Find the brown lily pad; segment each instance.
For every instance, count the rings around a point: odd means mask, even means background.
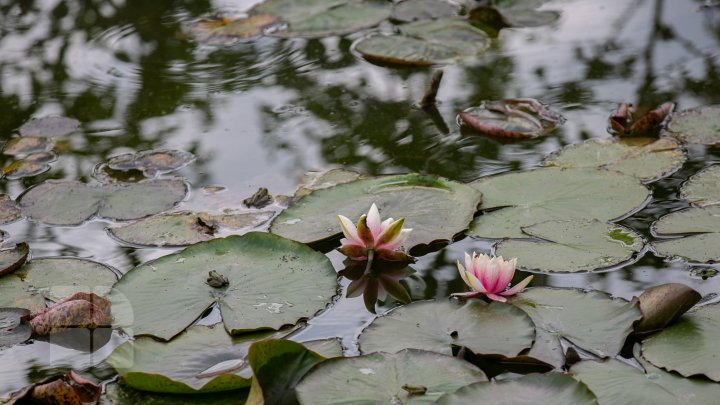
[[[4,146],[2,152],[3,154],[11,156],[23,156],[41,152],[48,152],[52,150],[55,144],[54,138],[27,136],[11,138]]]
[[[7,274],[21,267],[25,262],[29,254],[29,248],[28,244],[23,242],[11,247],[5,247],[0,250],[0,276]]]
[[[477,131],[490,136],[505,138],[526,139],[536,138],[553,130],[564,122],[564,118],[558,114],[547,109],[545,105],[534,99],[526,98],[485,101],[478,107],[469,108],[458,114],[458,124],[467,126]]]
[[[113,170],[124,171],[140,170],[147,177],[155,177],[157,174],[171,172],[179,169],[194,161],[196,157],[192,154],[181,150],[148,150],[135,153],[122,154],[109,159],[107,163],[108,167]]]
[[[112,320],[110,301],[93,293],[78,292],[47,307],[34,312],[25,317],[35,335],[47,335],[62,330],[72,328],[86,328],[93,329],[111,324]]]
[[[102,391],[101,387],[71,370],[62,376],[55,376],[38,383],[25,388],[11,397],[7,405],[18,405],[28,403],[36,404],[71,405],[90,405],[95,404],[99,401]]]
[[[659,132],[661,125],[672,112],[675,106],[673,102],[667,102],[648,112],[637,120],[633,120],[632,116],[636,111],[632,104],[628,103],[621,103],[616,111],[609,119],[611,130],[620,135],[643,135]]]
[[[34,176],[48,171],[51,167],[48,163],[55,161],[57,157],[54,152],[38,152],[26,156],[25,158],[17,160],[2,168],[2,173],[6,179],[16,179]]]
[[[254,39],[262,35],[264,31],[282,24],[276,17],[268,14],[257,14],[251,16],[236,18],[225,16],[203,19],[190,23],[185,29],[186,34],[195,41],[210,45],[230,45],[239,41]]]
[[[697,291],[683,284],[675,283],[670,283],[652,287],[646,290],[638,297],[640,309],[644,317],[634,327],[636,333],[646,333],[656,331],[664,328],[678,319],[687,311],[700,301],[702,297]]]

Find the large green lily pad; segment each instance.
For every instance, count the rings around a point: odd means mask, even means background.
[[[460,8],[458,5],[444,0],[403,0],[394,5],[391,18],[394,20],[404,22],[411,22],[419,20],[426,20],[451,17],[458,15]]]
[[[231,214],[215,214],[203,212],[197,213],[183,211],[157,215],[139,220],[133,223],[113,228],[108,228],[108,232],[114,237],[121,241],[134,245],[145,246],[185,246],[203,241],[209,240],[215,237],[221,227],[238,228],[245,228],[254,227],[268,221],[275,213],[266,211],[247,212]]]
[[[80,126],[80,122],[71,118],[55,116],[46,116],[48,117],[35,118],[31,119],[20,127],[19,131],[22,136],[47,137],[59,137],[69,135],[78,130]]]
[[[298,398],[301,404],[319,405],[344,403],[349,404],[432,404],[442,395],[474,382],[487,380],[483,372],[468,362],[452,357],[419,350],[407,349],[395,354],[377,353],[357,357],[330,359],[313,368],[299,383],[296,388]],[[424,390],[424,394],[418,393]]]
[[[356,222],[362,214],[367,213],[372,203],[377,203],[382,218],[405,218],[405,227],[414,229],[405,244],[408,249],[416,245],[429,244],[436,241],[447,241],[467,228],[476,210],[481,198],[481,194],[469,186],[435,177],[415,174],[408,174],[359,180],[316,191],[302,198],[275,218],[271,226],[271,232],[292,239],[305,243],[320,241],[334,236],[342,232],[336,215],[341,214]]]
[[[317,38],[336,35],[344,35],[375,26],[390,16],[391,10],[391,4],[378,0],[266,0],[251,9],[251,14],[267,14],[272,15],[287,23],[287,27],[271,31],[268,35],[283,37],[294,37]]]
[[[528,288],[507,301],[526,312],[532,319],[536,327],[537,337],[528,355],[555,367],[559,367],[565,364],[565,356],[561,343],[562,338],[589,352],[602,357],[612,357],[619,353],[627,337],[633,330],[633,324],[643,317],[636,299],[630,302],[617,298],[613,299],[603,292],[572,289],[561,289],[545,287]]]
[[[720,385],[700,379],[692,379],[684,378],[657,368],[648,363],[635,354],[645,371],[621,361],[613,359],[608,359],[602,362],[594,361],[582,361],[572,366],[570,373],[589,387],[602,405],[624,405],[628,404],[643,405],[672,405],[695,404],[714,404],[720,396]]]
[[[684,143],[694,144],[715,145],[720,144],[720,105],[712,105],[708,106],[702,106],[682,111],[673,115],[667,125],[667,132],[669,133]]]
[[[720,204],[720,165],[713,165],[693,175],[681,188],[681,197],[687,200],[693,205],[702,207]]]
[[[437,20],[423,20],[399,26],[400,34],[386,36],[382,35],[372,35],[361,39],[354,44],[354,49],[367,59],[374,62],[421,66],[448,63],[453,63],[461,59],[480,55],[490,47],[490,38],[481,30],[462,20],[452,19],[441,19]]]
[[[720,381],[720,364],[717,360],[720,356],[720,347],[717,343],[720,338],[720,304],[704,305],[688,312],[675,323],[662,331],[644,340],[642,344],[642,356],[654,365],[680,374],[686,377],[697,375],[704,375],[716,382]]]
[[[486,403],[509,405],[542,404],[565,405],[597,405],[598,401],[586,385],[567,375],[555,373],[547,374],[532,374],[513,380],[494,381],[474,383],[459,389],[455,392],[443,395],[438,401],[437,405],[458,405]]]
[[[531,346],[534,338],[534,326],[531,320],[526,314],[514,307],[503,303],[487,303],[472,299],[464,304],[448,300],[432,302],[419,302],[400,307],[383,316],[376,318],[359,336],[359,345],[362,352],[367,353],[378,351],[395,352],[407,348],[421,349],[451,355],[453,346],[464,347],[477,354],[513,357]]]
[[[21,308],[0,308],[0,350],[26,341],[30,338],[32,331],[28,323],[24,322],[21,322],[21,318],[30,314],[29,310]]]
[[[574,169],[550,168],[544,168],[530,171],[509,173],[480,179],[470,184],[483,193],[483,209],[497,209],[483,214],[474,220],[468,232],[470,236],[489,238],[526,238],[521,228],[550,220],[591,219],[607,221],[621,218],[639,209],[647,202],[650,191],[634,177],[606,170],[578,168]]]
[[[45,307],[45,300],[58,301],[77,292],[90,292],[103,296],[109,293],[110,288],[118,279],[116,272],[110,267],[90,260],[75,258],[38,258],[27,262],[23,267],[16,271],[0,278],[0,307],[15,307],[26,308],[34,312]]]
[[[686,161],[686,155],[677,142],[668,138],[663,138],[651,143],[638,143],[634,138],[626,138],[619,141],[593,139],[582,143],[571,145],[548,156],[545,160],[545,165],[567,168],[578,167],[595,167],[618,171],[638,178],[644,182],[652,182],[673,173]]]
[[[117,220],[126,220],[142,218],[168,210],[184,199],[188,191],[188,186],[183,180],[150,180],[132,184],[112,184],[90,185],[76,181],[52,180],[42,183],[28,190],[19,197],[18,202],[23,213],[29,218],[52,225],[78,225],[94,216]]]
[[[182,331],[214,303],[219,304],[225,328],[232,334],[261,329],[276,329],[309,317],[324,307],[336,293],[337,276],[327,257],[302,244],[267,233],[252,232],[241,236],[232,236],[199,243],[178,252],[141,265],[129,271],[114,287],[111,294],[116,325],[125,327],[135,335],[152,335],[167,341]],[[209,271],[216,271],[219,277],[227,278],[227,284],[214,287],[208,284]]]
[[[167,393],[186,393],[227,391],[249,386],[252,372],[247,356],[250,345],[260,340],[278,338],[289,332],[265,332],[245,335],[232,338],[221,326],[217,325],[213,327],[197,326],[192,327],[172,341],[167,343],[157,341],[149,337],[141,337],[118,346],[106,361],[116,369],[125,384],[137,390]]]
[[[248,394],[248,390],[244,389],[214,393],[187,395],[152,393],[133,389],[124,384],[115,382],[111,382],[104,386],[104,393],[97,404],[102,405],[134,405],[138,404],[161,405],[237,405],[245,403],[245,399]]]
[[[664,216],[652,225],[653,234],[663,237],[687,235],[680,238],[653,241],[653,246],[660,255],[672,257],[680,257],[686,260],[697,262],[715,262],[720,261],[720,206],[711,206],[706,208],[699,208],[693,207],[674,212]]]
[[[572,220],[568,221],[548,221],[522,228],[524,233],[537,239],[530,240],[516,239],[505,240],[496,245],[494,254],[508,258],[516,257],[520,268],[545,272],[575,272],[590,271],[607,268],[628,262],[643,248],[644,244],[642,237],[633,231],[623,226],[598,221]]]

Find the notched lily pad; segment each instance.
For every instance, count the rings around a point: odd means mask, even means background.
[[[120,241],[139,246],[185,246],[214,238],[218,233],[221,227],[225,227],[235,229],[256,227],[268,221],[275,214],[271,212],[247,212],[216,214],[204,212],[200,213],[182,211],[153,216],[122,226],[108,229],[109,233]]]
[[[48,137],[60,137],[72,134],[80,128],[80,122],[74,119],[64,117],[52,116],[47,117],[34,118],[22,125],[19,129],[20,134],[23,136]]]
[[[30,218],[51,225],[78,225],[95,216],[108,219],[121,220],[139,219],[171,209],[185,197],[188,191],[188,186],[183,180],[150,180],[132,184],[112,184],[90,185],[76,181],[50,180],[29,189],[18,198],[18,203],[23,213]]]
[[[36,311],[45,307],[45,300],[59,301],[77,292],[93,292],[99,295],[105,295],[110,291],[110,286],[116,282],[118,278],[117,273],[110,267],[93,261],[75,258],[38,258],[28,262],[20,269],[10,274],[0,277],[0,306],[17,307],[25,308]]]
[[[290,329],[278,332],[262,332],[233,337],[229,336],[219,324],[212,327],[202,326],[194,326],[188,329],[170,342],[160,342],[150,337],[140,337],[127,342],[116,348],[107,360],[119,374],[124,384],[138,390],[163,393],[202,393],[228,391],[250,386],[252,371],[247,358],[249,349],[252,343],[267,339],[277,339],[290,332]]]
[[[391,12],[391,5],[385,1],[371,0],[266,0],[249,10],[251,15],[269,14],[286,23],[285,26],[266,34],[281,37],[294,37],[317,38],[329,36],[349,34],[367,28],[373,27],[389,17]]]
[[[112,157],[107,162],[108,167],[113,170],[126,171],[138,170],[143,172],[144,176],[152,178],[161,173],[171,172],[179,169],[196,160],[195,156],[191,153],[180,150],[148,150],[135,153],[128,153]]]
[[[45,137],[22,136],[24,137],[18,137],[12,138],[3,146],[2,153],[11,156],[23,156],[43,152],[48,152],[52,150],[55,144],[54,139]]]
[[[401,307],[375,319],[359,336],[359,345],[362,352],[367,353],[378,351],[395,352],[407,348],[427,350],[449,355],[453,354],[453,347],[465,347],[476,354],[491,355],[503,357],[513,357],[531,346],[534,338],[534,325],[527,315],[515,307],[500,303],[487,304],[478,300],[471,299],[464,304],[448,300],[433,302],[418,302]]]
[[[708,106],[702,106],[682,111],[673,115],[667,125],[667,132],[679,140],[683,143],[692,144],[715,145],[720,144],[720,105],[712,105]]]
[[[598,405],[597,399],[587,386],[567,375],[556,373],[532,374],[513,380],[478,382],[461,388],[454,392],[443,395],[435,404],[442,405],[471,405],[478,404],[479,399],[486,403],[490,403],[510,405],[535,404],[576,405]]]
[[[405,226],[413,229],[404,247],[408,250],[415,246],[450,240],[457,234],[467,228],[476,210],[482,195],[476,190],[466,185],[436,177],[413,174],[366,178],[315,191],[299,200],[277,216],[271,225],[271,232],[304,243],[318,242],[340,234],[341,230],[336,215],[341,214],[353,220],[366,213],[372,204],[376,203],[383,218],[405,218]]]
[[[594,139],[581,143],[568,146],[546,157],[544,162],[546,166],[569,168],[580,167],[595,167],[618,171],[638,178],[646,183],[657,180],[674,172],[681,167],[686,160],[686,155],[677,142],[669,138],[663,138],[655,141],[638,141],[637,139],[616,141],[612,140],[600,140]]]
[[[0,247],[0,276],[10,273],[19,268],[24,264],[29,254],[29,247],[27,243],[22,242],[12,247],[4,246]]]
[[[516,172],[483,178],[469,184],[483,193],[483,209],[493,211],[487,211],[473,221],[467,233],[471,236],[489,238],[526,238],[528,234],[522,233],[522,228],[550,220],[570,220],[575,219],[607,221],[619,219],[641,208],[647,203],[650,192],[637,178],[619,173],[604,170],[579,168],[573,169],[551,168],[544,168],[530,171]]]
[[[503,241],[496,245],[494,254],[505,257],[517,257],[519,268],[554,273],[561,272],[572,273],[604,269],[629,262],[642,250],[644,243],[642,237],[635,232],[623,226],[596,221],[573,220],[569,221],[548,221],[522,228],[525,234],[536,239],[531,240],[513,239]]]
[[[361,404],[385,404],[400,403],[408,405],[415,404],[432,404],[442,395],[474,382],[488,380],[483,372],[469,363],[456,358],[420,350],[407,349],[395,354],[391,354],[379,352],[357,357],[332,359],[322,362],[305,375],[296,387],[297,394],[300,404],[314,405],[335,404],[340,397],[346,403]]]
[[[114,287],[111,295],[116,325],[125,327],[136,335],[152,335],[167,341],[178,334],[215,303],[219,304],[223,321],[228,332],[235,334],[261,329],[277,329],[311,316],[325,306],[336,293],[337,276],[329,260],[322,254],[302,244],[267,233],[251,232],[242,236],[232,236],[199,243],[178,252],[141,265],[127,272]],[[207,284],[208,273],[213,271],[228,280],[227,284],[214,287]]]
[[[683,236],[678,238],[656,240],[653,244],[656,251],[663,256],[678,257],[695,262],[720,262],[720,206],[716,205],[703,208],[693,207],[673,212],[662,217],[652,225],[652,231],[654,235],[662,237]]]
[[[478,107],[471,107],[458,114],[458,125],[466,125],[475,130],[484,134],[496,137],[526,139],[535,138],[550,132],[566,121],[562,116],[550,110],[544,105],[536,100],[528,98],[519,98],[494,101],[485,101]]]
[[[528,356],[558,368],[566,363],[565,354],[561,343],[563,339],[568,341],[584,350],[601,357],[612,357],[617,355],[623,346],[627,337],[633,330],[633,324],[642,317],[637,300],[629,302],[618,298],[611,298],[605,293],[597,291],[585,291],[574,289],[563,289],[544,287],[534,287],[526,290],[510,298],[508,302],[527,313],[532,319],[536,328],[537,336]]]
[[[478,56],[488,49],[490,45],[490,38],[481,30],[474,27],[465,21],[456,19],[440,19],[419,21],[399,26],[400,34],[386,36],[382,35],[372,35],[358,40],[354,45],[354,49],[361,54],[364,58],[373,62],[404,65],[425,66],[438,64],[453,63],[461,59]]]
[[[1,171],[4,177],[11,180],[34,176],[45,172],[51,169],[50,163],[57,159],[57,155],[52,152],[40,152],[27,155],[25,158],[13,161],[8,165],[2,168]]]
[[[687,200],[693,205],[703,207],[720,204],[720,165],[713,165],[702,170],[691,177],[681,188],[681,197]]]
[[[30,326],[26,323],[22,322],[22,318],[30,313],[29,310],[21,308],[0,308],[0,350],[26,341],[31,337],[32,333]]]
[[[235,18],[227,16],[211,18],[205,18],[188,24],[184,29],[185,32],[189,37],[198,42],[210,45],[231,45],[236,42],[250,40],[258,37],[268,30],[276,28],[282,24],[276,17],[268,14],[259,14],[250,16]]]
[[[720,347],[717,343],[720,338],[720,304],[703,305],[683,315],[679,321],[660,332],[644,340],[642,344],[642,357],[652,364],[670,371],[674,371],[685,377],[703,375],[716,382],[720,382],[720,364],[716,361],[720,356]]]

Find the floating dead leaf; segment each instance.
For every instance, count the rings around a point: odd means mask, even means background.
[[[14,200],[5,194],[0,194],[0,224],[4,224],[8,223],[13,222],[18,219],[22,216],[20,210],[17,206]]]
[[[129,153],[116,156],[109,159],[107,163],[108,167],[113,170],[124,171],[140,170],[147,177],[155,177],[157,174],[171,172],[179,169],[194,161],[196,157],[192,154],[181,150],[148,150],[135,153]]]
[[[4,146],[2,152],[3,154],[11,156],[22,156],[42,152],[48,152],[52,150],[55,144],[54,138],[27,136],[11,138]]]
[[[2,168],[2,174],[9,179],[16,179],[30,177],[46,172],[51,168],[49,163],[54,161],[58,157],[52,152],[41,152],[31,154],[22,159],[17,160]]]
[[[198,42],[210,45],[230,45],[239,41],[253,39],[263,34],[264,31],[280,24],[277,18],[268,14],[258,14],[245,17],[235,18],[228,16],[223,16],[212,18],[206,18],[191,23],[186,27],[185,32],[189,37]]]
[[[702,297],[697,291],[684,284],[676,283],[670,283],[652,287],[646,290],[638,297],[640,309],[643,314],[643,318],[635,326],[635,333],[646,333],[656,331],[664,328],[668,325],[680,318],[683,314],[695,305]]]
[[[107,163],[99,163],[93,170],[92,177],[102,183],[135,183],[147,179],[141,170],[129,170],[125,171],[119,170],[114,170],[109,167]]]
[[[93,293],[78,292],[70,296],[55,303],[48,307],[32,313],[25,318],[29,323],[35,335],[47,335],[62,330],[72,328],[86,328],[93,329],[104,326],[109,326],[112,320],[110,304],[110,301]]]
[[[71,370],[62,376],[55,376],[33,385],[27,387],[11,397],[7,405],[18,405],[28,403],[36,404],[69,405],[91,405],[96,404],[99,400],[102,392],[102,388],[94,383]]]
[[[28,244],[23,242],[11,247],[4,247],[0,249],[0,276],[7,274],[21,267],[25,262],[29,253],[29,248]]]
[[[620,135],[639,135],[656,134],[660,129],[661,125],[674,109],[675,105],[671,102],[667,102],[648,112],[637,120],[633,120],[632,115],[636,113],[635,107],[629,103],[621,103],[615,113],[609,119],[611,130]]]
[[[471,107],[458,114],[458,125],[464,124],[482,133],[496,137],[525,139],[536,138],[553,130],[565,121],[561,115],[547,109],[545,105],[534,99],[526,98],[508,99],[496,101],[485,101],[478,107]]]
[[[262,208],[270,204],[273,200],[272,196],[269,193],[267,188],[259,188],[258,191],[248,198],[243,200],[244,205],[249,208]]]
[[[23,136],[48,137],[59,137],[69,135],[78,130],[80,126],[80,122],[77,120],[69,118],[56,116],[48,116],[50,117],[34,118],[22,125],[19,129],[20,134]]]

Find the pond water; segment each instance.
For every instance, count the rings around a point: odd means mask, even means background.
[[[274,195],[292,195],[306,172],[343,168],[371,175],[416,172],[467,182],[488,175],[538,167],[545,155],[567,145],[593,138],[609,138],[607,119],[621,101],[652,107],[671,100],[678,110],[720,102],[720,11],[691,0],[550,0],[541,7],[562,12],[559,20],[544,27],[503,29],[484,56],[447,66],[438,97],[439,122],[415,107],[434,69],[372,65],[354,52],[350,44],[365,33],[311,40],[268,38],[222,47],[195,44],[182,36],[182,25],[207,14],[244,11],[258,2],[253,0],[180,1],[164,2],[129,0],[100,1],[0,0],[0,136],[7,141],[30,118],[57,114],[81,121],[82,130],[71,136],[49,171],[35,177],[0,181],[1,191],[15,198],[27,188],[51,178],[90,181],[94,166],[117,154],[152,149],[181,149],[195,154],[197,161],[166,177],[182,176],[191,186],[191,193],[180,209],[208,209],[238,203],[264,186]],[[173,249],[134,248],[110,238],[105,229],[112,222],[96,219],[75,227],[59,227],[23,220],[4,226],[11,242],[28,242],[32,257],[69,256],[88,258],[112,266],[123,273],[145,261],[171,253]],[[614,271],[571,275],[536,275],[531,285],[594,288],[628,299],[650,286],[671,282],[685,283],[714,301],[720,279],[699,277],[695,268],[679,261],[667,261],[647,248],[636,262]],[[544,101],[568,120],[561,128],[534,140],[505,141],[459,131],[455,114],[482,101],[513,97],[531,97]],[[420,257],[408,282],[414,299],[441,297],[466,289],[454,265],[466,250],[490,251],[491,241],[465,238],[441,250]],[[678,197],[679,186],[697,171],[720,160],[720,148],[688,146],[688,161],[673,175],[651,184],[652,200],[643,210],[622,222],[651,240],[649,227],[658,217],[689,205]],[[302,340],[340,336],[347,354],[357,354],[355,340],[361,328],[373,319],[360,298],[340,299],[299,334]],[[110,348],[79,359],[74,350],[38,342],[35,355],[57,359],[58,368],[69,363],[102,379],[113,379],[112,369],[98,362]],[[0,383],[0,396],[54,372],[54,368],[32,367],[30,374],[11,377],[7,372]],[[342,255],[330,251],[329,256],[338,270],[342,268]],[[29,362],[32,356],[19,355],[3,361]],[[0,166],[10,163],[13,157],[0,155]],[[210,191],[217,184],[227,189],[217,194]],[[391,301],[380,312],[399,304]]]

